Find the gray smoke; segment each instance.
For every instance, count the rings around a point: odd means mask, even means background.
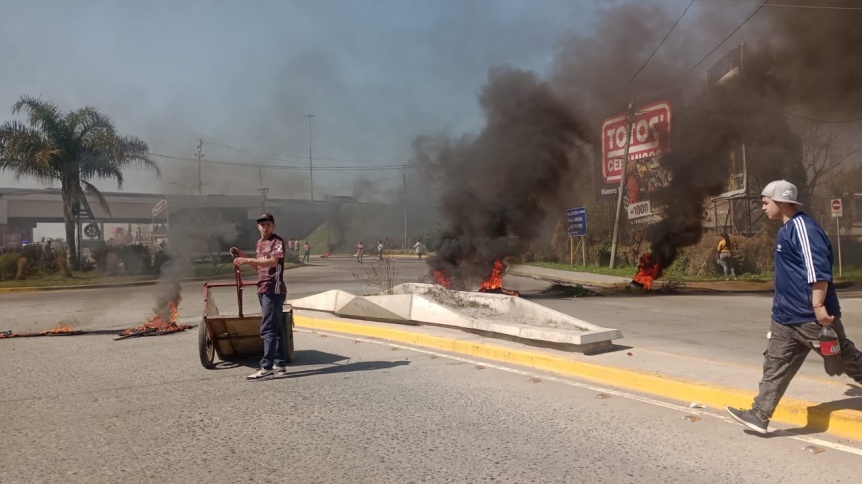
[[[571,160],[573,148],[583,138],[586,131],[563,105],[548,85],[533,73],[506,67],[490,70],[488,81],[478,97],[487,122],[480,134],[456,139],[421,137],[414,142],[418,163],[425,174],[441,187],[440,210],[446,226],[435,248],[438,254],[427,262],[432,270],[441,272],[457,286],[466,286],[476,279],[484,279],[490,274],[495,262],[523,252],[531,241],[536,239],[549,208],[555,207],[569,182],[577,160]]]

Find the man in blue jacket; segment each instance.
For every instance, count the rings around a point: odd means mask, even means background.
[[[770,220],[782,220],[783,225],[778,232],[775,249],[774,297],[771,328],[759,390],[751,409],[745,410],[726,407],[732,418],[747,427],[761,434],[766,434],[769,421],[778,403],[812,348],[819,353],[818,336],[822,325],[830,325],[838,335],[844,372],[856,381],[862,383],[862,354],[846,336],[840,317],[841,311],[832,278],[833,255],[830,242],[822,228],[810,217],[800,210],[797,187],[785,180],[777,180],[768,184],[762,191],[762,210]]]

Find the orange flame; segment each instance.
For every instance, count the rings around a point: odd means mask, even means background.
[[[59,326],[59,325],[54,328],[36,333],[14,333],[11,331],[4,331],[0,332],[0,338],[29,337],[74,334],[81,334],[85,332],[81,331],[74,331],[71,326]]]
[[[502,283],[502,275],[504,267],[502,262],[498,260],[499,261],[495,261],[494,266],[490,274],[482,284],[478,292],[497,292],[512,296],[518,296],[521,294],[517,291],[503,288]]]
[[[185,325],[177,325],[176,321],[178,316],[178,310],[176,305],[172,302],[168,302],[168,308],[170,315],[170,320],[166,321],[158,314],[151,317],[142,325],[137,327],[124,330],[120,335],[128,335],[146,332],[154,332],[160,334],[168,333],[185,329],[189,327]]]
[[[447,289],[450,287],[451,281],[444,272],[436,269],[433,273],[434,277],[438,284]]]
[[[494,266],[490,274],[481,285],[480,291],[487,291],[502,288],[502,274],[503,266],[502,262],[498,260],[499,261],[495,261]]]
[[[661,276],[663,271],[657,260],[656,262],[649,253],[643,253],[640,258],[638,268],[639,268],[638,273],[634,276],[633,281],[642,286],[647,290],[650,290],[653,281]]]

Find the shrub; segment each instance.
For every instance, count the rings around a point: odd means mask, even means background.
[[[94,247],[89,250],[90,256],[99,270],[106,271],[107,269],[107,259],[108,253],[113,251],[113,248],[109,247],[104,241],[98,241]]]
[[[295,264],[299,264],[300,262],[300,255],[293,251],[288,251],[285,251],[285,255],[284,259],[286,264],[290,263]]]
[[[18,266],[18,261],[21,257],[20,252],[10,252],[0,255],[0,280],[6,280],[14,278],[16,274]]]
[[[72,274],[68,263],[67,252],[65,244],[61,243],[62,244],[55,244],[52,255],[56,268],[60,270],[64,277],[71,278]],[[79,263],[79,269],[83,268],[84,262],[90,262],[86,260]]]
[[[30,244],[22,248],[21,255],[26,261],[26,264],[24,269],[25,273],[24,278],[27,274],[36,272],[44,269],[44,254],[42,245],[36,244]],[[21,269],[19,265],[19,273]]]
[[[16,275],[16,280],[22,280],[26,279],[28,268],[29,263],[27,258],[22,256],[18,260],[17,270]]]
[[[153,266],[151,256],[148,248],[139,244],[129,244],[118,248],[117,253],[125,268],[127,274],[142,274],[151,272]]]

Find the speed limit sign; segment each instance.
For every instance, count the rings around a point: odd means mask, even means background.
[[[843,208],[841,199],[831,199],[831,215],[836,218],[843,216]]]

